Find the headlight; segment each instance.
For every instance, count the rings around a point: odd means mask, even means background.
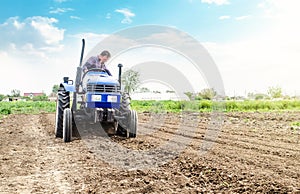
[[[118,98],[119,97],[110,95],[108,96],[107,97],[107,102],[118,102]]]
[[[102,96],[100,95],[92,95],[91,97],[91,101],[101,101],[102,100]]]

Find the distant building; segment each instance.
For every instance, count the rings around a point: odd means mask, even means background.
[[[45,94],[43,93],[24,93],[24,97],[27,97],[32,98],[36,96],[42,96]]]

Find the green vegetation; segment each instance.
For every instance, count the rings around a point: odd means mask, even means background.
[[[269,87],[267,92],[268,94],[272,99],[277,98],[281,98],[283,96],[282,93],[282,89],[278,86],[272,86],[274,87]]]
[[[245,100],[247,101],[227,101],[226,104],[226,111],[272,111],[291,110],[300,110],[300,101],[298,100],[282,100],[278,101],[260,100],[250,101]]]
[[[46,94],[42,94],[44,95],[35,96],[31,99],[34,101],[48,101],[48,96]]]
[[[292,122],[291,125],[293,127],[300,127],[300,122],[296,121],[294,122]]]
[[[300,100],[283,100],[279,101],[257,100],[235,101],[216,102],[209,100],[182,101],[173,101],[169,100],[161,101],[157,101],[151,100],[153,101],[132,101],[132,107],[138,111],[160,112],[164,111],[171,112],[190,111],[209,112],[213,110],[223,110],[227,112],[249,112],[258,111],[263,112],[272,111],[295,110],[300,110]]]
[[[56,108],[56,104],[55,102],[43,101],[25,101],[27,102],[21,101],[15,101],[11,102],[0,102],[0,114],[4,115],[13,114],[35,114],[43,112],[51,113],[49,112],[55,112]]]
[[[163,101],[147,100],[140,101],[134,100],[131,103],[132,108],[140,112],[146,111],[151,112],[159,113],[168,112],[173,112],[177,113],[183,111],[209,112],[213,110],[223,110],[226,112],[252,112],[257,111],[261,112],[278,111],[296,110],[300,111],[300,100],[292,100],[270,101],[265,100],[241,101],[224,101],[224,103],[218,102],[214,102],[210,100],[181,101],[161,100]],[[35,114],[43,112],[50,113],[54,113],[56,109],[56,103],[47,101],[14,101],[12,102],[0,102],[0,115],[17,114]],[[298,122],[293,124],[293,126],[300,125]]]
[[[124,86],[125,93],[126,92],[130,94],[133,92],[137,89],[140,82],[140,76],[139,72],[130,69],[126,71],[125,71],[122,76],[122,83]]]
[[[0,103],[5,97],[5,95],[1,94],[0,95]]]
[[[291,123],[290,126],[290,127],[293,132],[299,131],[300,127],[300,122],[299,121],[295,121]]]
[[[20,97],[21,95],[20,94],[20,90],[14,89],[11,91],[11,97]]]
[[[54,84],[56,85],[53,85],[52,89],[52,93],[56,93],[55,94],[57,93],[59,89],[59,85],[58,84]]]

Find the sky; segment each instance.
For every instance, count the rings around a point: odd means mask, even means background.
[[[248,92],[265,93],[269,87],[277,86],[283,89],[284,94],[293,95],[300,95],[300,35],[300,27],[299,23],[300,13],[298,9],[300,1],[293,0],[156,0],[54,0],[2,0],[0,10],[0,68],[0,94],[10,94],[12,89],[19,89],[21,93],[30,92],[41,92],[50,93],[53,85],[61,82],[64,75],[74,79],[76,68],[79,63],[81,48],[81,39],[86,38],[86,54],[90,51],[102,40],[111,34],[127,28],[151,24],[173,27],[190,35],[200,42],[210,54],[218,68],[224,84],[226,94],[230,96],[239,95],[245,96]],[[148,48],[140,52],[155,58],[161,58],[160,53],[164,53],[165,57],[173,58],[176,54]],[[130,64],[135,63],[138,57],[133,57],[132,53],[124,53],[119,59]],[[109,65],[114,75],[117,75],[117,59]],[[195,84],[196,90],[202,90],[205,86],[200,84]],[[192,73],[187,72],[186,75],[193,77]]]

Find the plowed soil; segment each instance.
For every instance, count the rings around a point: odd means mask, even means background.
[[[138,167],[115,165],[105,157],[101,158],[99,153],[88,144],[88,139],[94,136],[77,139],[69,143],[63,143],[62,139],[54,137],[55,114],[25,115],[10,115],[0,121],[0,193],[210,193],[275,193],[300,193],[300,134],[299,129],[290,128],[292,122],[300,121],[300,112],[285,112],[283,113],[225,113],[224,122],[219,132],[208,136],[211,115],[203,112],[199,115],[192,114],[185,116],[174,114],[165,114],[162,122],[156,122],[155,116],[148,113],[139,113],[139,133],[136,139],[126,139],[118,137],[104,137],[120,147],[137,152],[150,152],[154,150],[166,155],[173,153],[172,158],[160,163],[145,159],[145,164]],[[184,149],[175,155],[171,147],[162,148],[168,141],[173,141],[173,145],[183,145]],[[124,154],[110,147],[101,147],[113,155]],[[130,154],[131,164],[141,159]],[[181,142],[176,142],[181,136],[187,139]],[[210,147],[202,148],[208,142]],[[175,134],[180,137],[174,139]],[[177,133],[179,128],[182,133]],[[165,160],[163,155],[160,160]],[[149,168],[152,164],[153,168]]]

